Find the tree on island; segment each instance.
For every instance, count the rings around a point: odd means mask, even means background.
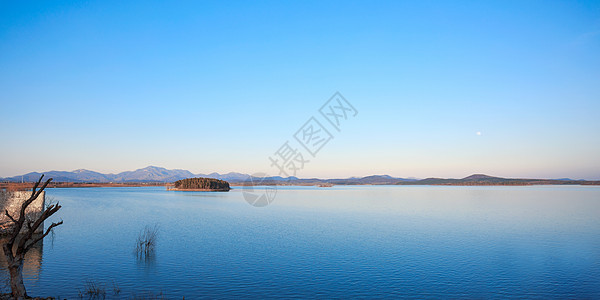
[[[210,178],[187,178],[189,179],[184,179],[176,181],[174,185],[176,189],[189,189],[210,190],[225,191],[229,191],[230,189],[229,183],[226,181]]]
[[[8,242],[3,245],[3,250],[7,260],[10,277],[11,295],[13,299],[28,299],[22,276],[24,259],[27,252],[37,243],[41,241],[50,233],[53,228],[62,224],[64,222],[53,223],[41,234],[34,235],[37,229],[42,226],[44,221],[58,211],[61,207],[58,203],[47,206],[40,216],[35,219],[31,219],[29,215],[26,214],[26,210],[29,205],[36,200],[52,180],[52,177],[46,181],[39,190],[37,190],[44,176],[42,175],[33,188],[30,197],[25,201],[21,205],[18,216],[11,216],[7,209],[5,213],[12,223],[10,230]]]

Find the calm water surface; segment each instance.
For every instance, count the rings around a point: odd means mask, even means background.
[[[393,297],[418,298],[600,298],[600,188],[571,186],[503,187],[351,186],[327,188],[305,187],[280,187],[274,202],[267,207],[256,208],[244,202],[240,188],[224,193],[190,192],[171,192],[159,187],[143,188],[111,188],[49,189],[48,197],[60,202],[63,207],[56,216],[65,222],[28,259],[25,270],[28,294],[77,299],[87,280],[96,282],[106,287],[106,299],[121,299],[161,293],[167,298],[268,298],[272,297],[327,298],[336,297],[376,298]],[[156,254],[149,260],[139,260],[133,253],[136,237],[145,225],[160,226]],[[7,274],[3,266],[0,277],[5,290]],[[113,285],[117,285],[122,292],[114,296]]]

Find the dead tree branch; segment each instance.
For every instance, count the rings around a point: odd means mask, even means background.
[[[9,240],[3,246],[3,250],[7,260],[11,279],[10,281],[13,299],[17,299],[28,298],[23,281],[22,275],[23,263],[25,255],[34,245],[42,240],[57,226],[63,224],[63,222],[52,223],[40,236],[34,237],[34,233],[43,225],[44,221],[57,212],[61,207],[58,203],[50,205],[34,220],[30,219],[26,213],[27,208],[38,198],[52,180],[52,178],[49,179],[40,187],[44,175],[43,174],[33,187],[29,198],[23,202],[20,208],[18,219],[16,219],[5,209],[6,216],[13,222],[13,229],[9,236]]]

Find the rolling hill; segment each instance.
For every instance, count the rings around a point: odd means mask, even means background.
[[[398,178],[387,175],[375,175],[363,177],[354,177],[342,179],[328,179],[287,177],[275,176],[263,178],[252,178],[253,184],[270,185],[322,185],[326,184],[335,185],[460,185],[464,186],[473,185],[600,185],[600,181],[593,181],[562,179],[520,179],[495,177],[482,174],[475,174],[461,179],[443,178],[428,178],[419,180],[412,178]],[[201,174],[194,174],[188,170],[176,169],[169,169],[153,166],[131,171],[127,171],[116,174],[103,174],[98,172],[82,169],[71,171],[49,171],[42,174],[54,178],[54,182],[99,183],[171,183],[179,180],[196,177],[210,178],[222,180],[235,184],[248,184],[251,175],[233,172],[222,174],[217,173]],[[16,182],[34,182],[38,180],[42,173],[33,172],[22,175],[0,179],[1,181]]]

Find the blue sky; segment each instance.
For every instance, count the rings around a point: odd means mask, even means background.
[[[296,174],[300,177],[342,177],[387,174],[402,177],[463,177],[476,172],[509,177],[580,178],[600,180],[600,2],[592,1],[258,1],[222,2],[96,1],[80,2],[58,1],[4,1],[0,3],[0,133],[4,138],[0,152],[0,177],[34,171],[88,169],[104,172],[117,172],[155,165],[199,172],[276,172],[268,160],[312,116],[319,117],[317,109],[338,90],[360,113],[347,120],[326,146]]]

